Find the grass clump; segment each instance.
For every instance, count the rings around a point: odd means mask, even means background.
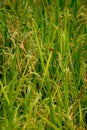
[[[86,1],[72,0],[71,1],[65,0],[58,0],[60,1],[52,0],[37,0],[39,1],[34,0],[30,1],[26,0],[18,0],[20,1],[12,0],[5,0],[0,2],[0,65],[0,130],[63,130],[87,130],[87,55],[86,57],[87,49],[87,5]]]

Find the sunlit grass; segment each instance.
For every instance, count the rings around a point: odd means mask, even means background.
[[[87,130],[87,9],[87,5],[86,1],[81,2],[80,0],[70,0],[72,1],[64,0],[55,1],[51,0],[44,1],[46,0],[38,1],[34,0],[30,1],[26,0],[12,1],[9,0],[0,2],[0,130]]]

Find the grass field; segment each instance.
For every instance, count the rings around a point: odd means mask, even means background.
[[[87,130],[87,0],[24,0],[0,0],[0,130]]]

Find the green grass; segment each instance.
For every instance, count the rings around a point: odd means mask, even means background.
[[[0,130],[87,130],[87,4],[86,0],[83,1],[77,0],[19,0],[5,0],[0,2]]]

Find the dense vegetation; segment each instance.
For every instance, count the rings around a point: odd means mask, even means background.
[[[85,0],[22,0],[0,0],[0,130],[87,130],[87,1]]]

